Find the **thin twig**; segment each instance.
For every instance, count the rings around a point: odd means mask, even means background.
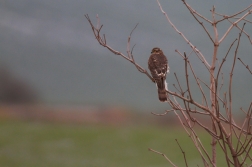
[[[223,59],[217,73],[217,78],[216,76],[217,80],[216,78],[217,83],[216,83],[218,86],[218,78],[223,65],[226,60],[227,57],[233,45],[237,39],[235,39],[230,46],[227,52],[225,57]]]
[[[176,48],[175,52],[176,52],[184,59],[185,58],[181,52],[179,52]]]
[[[230,16],[227,16],[222,19],[219,20],[215,23],[218,23],[224,20],[229,18],[233,18],[238,15],[249,9],[251,6],[252,8],[252,3],[251,5],[240,11]]]
[[[186,167],[188,167],[188,166],[185,153],[179,143],[177,139],[175,139],[184,157],[184,162],[185,160]]]
[[[174,73],[175,77],[180,89],[181,94],[183,97],[183,91],[177,76],[176,73]]]
[[[166,155],[162,153],[157,151],[150,148],[148,150],[163,156],[164,158],[165,156],[165,158],[173,167],[177,167]]]
[[[188,62],[190,68],[192,72],[198,86],[200,90],[206,105],[208,108],[208,103],[204,92],[201,86],[195,73],[190,62]]]
[[[205,20],[206,21],[210,23],[211,24],[213,24],[211,21],[202,16],[188,5],[185,1],[186,0],[182,0],[185,5],[188,9],[195,19],[203,28],[212,42],[214,43],[214,41],[210,34],[204,25],[202,21],[201,23],[199,20],[195,15],[195,14],[199,16]]]
[[[187,88],[191,102],[193,102],[193,100],[190,89],[189,81],[188,68],[187,69],[188,60],[185,52],[184,54],[185,60],[184,58],[185,64],[185,68],[186,80]]]
[[[224,76],[222,72],[221,75],[222,76],[221,79],[221,83],[220,87],[218,91],[219,92],[220,92],[224,84]],[[219,94],[220,93],[218,93],[218,94]]]
[[[209,23],[212,24],[212,21],[211,21],[205,17],[200,14],[195,10],[188,4],[184,1],[186,0],[182,0],[183,2],[189,10],[193,16],[195,13],[197,15]]]
[[[127,47],[127,51],[129,59],[132,59],[134,61],[133,55],[132,54],[134,46],[131,51],[130,46],[130,42],[133,31],[137,28],[138,24],[138,22],[136,25],[132,30],[128,38]]]
[[[157,116],[163,116],[172,111],[175,111],[173,110],[166,110],[165,113],[160,114],[153,112],[150,113],[154,115]]]
[[[241,62],[248,70],[252,75],[252,72],[247,64],[246,66],[245,63],[240,59],[242,58],[236,58],[241,61]]]
[[[229,110],[230,126],[230,132],[232,137],[232,131],[231,132],[232,126],[232,90],[231,92],[232,88],[232,81],[233,73],[235,65],[237,55],[240,42],[242,31],[244,28],[245,24],[244,22],[241,32],[239,34],[237,46],[235,52],[233,63],[232,68],[230,73],[229,88]],[[231,139],[231,145],[232,143],[232,138]]]

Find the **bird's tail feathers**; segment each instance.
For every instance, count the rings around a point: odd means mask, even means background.
[[[160,101],[163,102],[167,101],[167,93],[168,87],[167,89],[167,84],[166,80],[163,80],[163,79],[159,82],[157,82],[158,92],[158,96]]]
[[[167,94],[166,89],[158,89],[158,96],[160,101],[162,102],[166,102],[167,100]]]

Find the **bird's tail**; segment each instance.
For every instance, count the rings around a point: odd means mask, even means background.
[[[167,100],[167,91],[166,93],[167,89],[167,85],[166,81],[162,79],[161,82],[162,83],[157,83],[158,89],[158,96],[160,101],[162,102],[166,102]]]
[[[165,89],[161,90],[162,89],[158,89],[158,96],[160,101],[162,102],[166,102],[167,100],[167,94]]]

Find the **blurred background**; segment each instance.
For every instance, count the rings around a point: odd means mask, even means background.
[[[160,47],[168,58],[170,69],[170,73],[167,78],[169,89],[176,90],[172,85],[176,83],[174,72],[178,75],[182,86],[184,86],[184,61],[174,50],[190,54],[191,50],[181,36],[177,34],[167,22],[160,10],[156,1],[112,0],[101,1],[75,0],[69,1],[51,0],[0,0],[0,117],[1,121],[0,148],[0,166],[7,166],[138,166],[166,166],[167,162],[161,157],[147,151],[147,148],[152,146],[175,158],[182,157],[181,153],[170,155],[168,142],[175,146],[175,138],[181,135],[185,138],[185,133],[173,135],[181,131],[176,130],[178,122],[172,113],[164,117],[154,117],[151,112],[162,113],[170,107],[166,104],[158,102],[156,87],[146,76],[140,73],[131,63],[101,47],[95,39],[90,26],[84,15],[88,14],[95,25],[97,13],[103,26],[102,33],[106,34],[108,44],[113,48],[126,54],[128,36],[137,23],[139,24],[132,37],[131,44],[136,44],[133,54],[137,63],[147,69],[147,62],[153,47]],[[199,24],[195,21],[181,1],[172,0],[168,1],[160,1],[171,20],[177,27],[205,56],[210,63],[213,52],[213,45]],[[237,60],[234,75],[233,104],[234,112],[239,116],[239,107],[247,109],[251,101],[252,90],[248,88],[252,81],[251,74]],[[228,15],[234,14],[248,6],[252,3],[245,0],[239,1],[206,1],[188,0],[187,2],[197,11],[211,20],[211,10],[214,4],[217,12]],[[243,35],[238,53],[238,57],[251,66],[251,45],[247,37]],[[191,55],[190,60],[198,77],[209,84],[208,72],[195,55]],[[218,60],[221,62],[233,40],[238,37],[239,30],[233,29],[220,47]],[[235,47],[231,51],[223,68],[224,78],[224,84],[228,84],[230,70]],[[218,25],[219,37],[223,35],[230,25],[228,21]],[[192,85],[192,89],[195,99],[201,100],[196,86]],[[189,163],[195,164],[200,162],[196,153]],[[251,24],[247,24],[244,29],[248,34],[252,34]],[[211,34],[214,34],[211,25],[205,24]],[[229,87],[223,86],[222,93],[227,91]],[[204,88],[208,97],[208,89]],[[183,163],[178,159],[178,163]]]

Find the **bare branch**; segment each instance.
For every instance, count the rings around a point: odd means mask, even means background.
[[[127,51],[129,59],[131,59],[135,62],[132,54],[134,46],[133,47],[131,51],[130,46],[130,42],[133,31],[137,28],[138,24],[138,22],[131,32],[128,38],[127,47]]]
[[[233,18],[238,15],[242,13],[252,7],[252,3],[251,5],[242,10],[241,11],[234,14],[230,16],[226,16],[222,19],[219,20],[215,23],[218,23],[224,20],[229,18]]]
[[[198,78],[197,78],[195,73],[190,62],[188,62],[189,65],[195,79],[198,86],[200,90],[206,105],[207,107],[208,105],[208,103],[204,92],[203,91],[203,90],[198,80]]]
[[[245,63],[240,59],[242,58],[236,58],[241,61],[241,62],[248,70],[252,75],[252,72],[247,64],[246,66]]]
[[[242,166],[245,163],[246,160],[249,157],[249,154],[252,149],[252,145],[251,142],[247,144],[250,144],[250,146],[249,149],[247,151],[244,159],[243,162],[241,163]],[[251,138],[252,139],[252,138]],[[251,141],[252,141],[252,140]],[[251,160],[251,159],[250,160]]]
[[[175,52],[176,52],[184,59],[185,58],[182,53],[180,53],[176,48]]]
[[[165,15],[167,20],[177,33],[183,37],[184,39],[190,46],[195,52],[197,54],[199,54],[203,62],[210,68],[210,66],[201,52],[187,39],[184,34],[179,31],[171,21],[166,13],[162,8],[161,4],[160,4],[159,0],[157,0],[157,2],[160,8],[161,12]]]
[[[158,114],[158,113],[151,112],[151,114],[158,116],[163,116],[172,111],[175,111],[173,110],[166,110],[166,112],[162,114]]]
[[[176,100],[174,96],[174,99],[176,102],[177,107],[181,112],[186,121],[187,125],[184,124],[179,116],[175,111],[174,113],[176,114],[180,121],[182,125],[188,134],[189,136],[192,140],[197,149],[201,156],[204,163],[205,164],[207,164],[207,162],[203,154],[202,153],[201,149],[202,149],[210,162],[213,166],[217,166],[210,160],[210,158],[207,152],[197,135],[195,131],[194,131],[192,126],[191,125],[189,120],[183,111],[183,110],[180,105]],[[187,131],[185,126],[187,126],[190,130],[193,133],[190,133]],[[188,110],[187,108],[186,111]],[[190,117],[190,114],[189,115]]]
[[[127,50],[128,56],[126,56],[120,52],[116,50],[115,50],[108,45],[107,44],[106,39],[104,34],[103,39],[100,35],[100,33],[102,26],[95,28],[90,19],[88,15],[85,15],[85,16],[89,23],[92,29],[95,36],[95,37],[99,43],[101,45],[109,50],[116,55],[119,55],[130,62],[135,65],[139,72],[143,73],[149,77],[153,82],[155,82],[153,78],[151,76],[146,70],[136,63],[133,56],[132,51],[132,49],[130,53],[130,47],[129,49],[130,43],[131,36],[133,32],[137,26],[139,24],[137,24],[131,32],[129,38],[128,37]],[[97,24],[98,26],[100,21],[97,14],[98,23]]]
[[[240,38],[241,38],[242,31],[239,34],[237,46],[235,52],[233,63],[232,68],[230,73],[229,88],[229,110],[230,126],[230,131],[232,128],[232,90],[231,92],[232,86],[232,82],[233,72],[236,60],[238,50],[240,42]],[[245,25],[245,22],[242,28],[243,31]],[[231,139],[231,145],[232,143],[232,137]],[[232,132],[231,130],[231,134],[232,136]]]
[[[211,91],[212,91],[210,87],[203,81],[199,78],[196,79],[200,81]],[[222,101],[224,104],[224,102],[217,94],[218,99]]]
[[[252,10],[249,10],[248,12],[244,14],[241,18],[236,21],[231,25],[223,36],[219,41],[220,44],[225,38],[234,26],[242,20],[247,16],[252,13]]]
[[[174,73],[175,77],[180,89],[180,90],[182,97],[184,93],[181,86],[177,76],[176,73]]]
[[[150,148],[148,150],[163,156],[164,158],[165,156],[165,159],[174,167],[178,167],[173,163],[172,162],[166,155],[162,153],[157,151]]]
[[[235,39],[230,46],[227,53],[226,52],[226,56],[224,57],[220,66],[217,73],[217,75],[216,79],[217,77],[216,82],[217,82],[216,85],[218,85],[218,80],[220,72],[224,63],[225,62],[228,55],[233,45],[237,39]]]
[[[236,24],[235,24],[228,19],[227,19],[230,23],[235,25],[235,27],[236,27],[246,35],[251,44],[252,44],[252,40],[251,39],[249,34],[248,36],[248,33],[241,28]]]
[[[182,0],[185,5],[188,9],[195,19],[203,28],[212,42],[214,43],[214,41],[210,34],[204,25],[202,21],[201,23],[199,20],[195,15],[195,14],[202,18],[203,19],[211,24],[214,24],[212,22],[201,15],[189,6],[185,1],[186,0]]]
[[[175,139],[184,157],[184,162],[185,160],[186,167],[188,167],[187,161],[186,158],[185,153],[179,143],[177,139]]]
[[[242,29],[237,25],[239,24],[235,24],[231,21],[230,20],[228,17],[230,17],[222,14],[220,14],[216,12],[214,13],[216,14],[223,17],[232,24],[234,24],[234,26],[238,28],[240,30]],[[242,31],[247,37],[251,44],[252,44],[252,38],[251,40],[250,36],[246,31],[242,30]],[[249,23],[252,23],[252,21],[246,20],[248,19],[242,19],[245,21]],[[237,17],[236,17],[232,17],[232,19],[241,19]]]
[[[187,78],[189,78],[187,66],[188,61],[187,58],[186,53],[184,53],[184,58],[185,56],[184,62],[185,60],[185,66],[186,80],[187,88],[191,102],[193,102],[193,100],[190,89],[189,83],[189,79]]]
[[[250,115],[249,112],[248,112],[246,117],[242,125],[239,136],[238,137],[238,141],[241,141],[241,137],[243,133],[242,134],[244,127],[245,129],[245,125],[247,121],[248,123],[248,128],[249,126],[249,120],[252,118],[250,118],[252,113],[252,111]],[[236,151],[237,153],[241,151],[238,151],[238,149],[240,142],[238,142],[236,147]],[[246,139],[248,136],[248,134],[246,134]],[[242,146],[241,149],[243,146],[242,144]],[[245,148],[244,149],[245,151]]]
[[[195,10],[188,4],[184,1],[186,0],[182,0],[183,2],[191,13],[195,18],[194,14],[198,15],[200,17],[209,23],[212,24],[212,21],[211,21],[200,14]]]

